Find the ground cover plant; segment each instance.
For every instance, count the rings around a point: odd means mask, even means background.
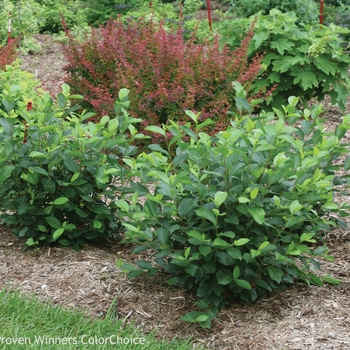
[[[3,289],[0,293],[0,300],[1,304],[0,315],[1,336],[0,341],[2,347],[25,347],[29,349],[56,349],[60,347],[67,349],[110,349],[118,347],[137,349],[188,349],[192,345],[186,340],[174,340],[166,342],[155,338],[155,334],[142,335],[139,331],[124,324],[122,319],[117,319],[112,307],[104,319],[94,320],[87,315],[86,310],[66,310],[58,306],[54,306],[50,303],[45,303],[34,297],[22,295],[17,292]],[[23,344],[19,344],[19,337],[23,340]]]
[[[149,125],[160,125],[170,119],[174,121],[186,121],[189,119],[183,111],[188,109],[202,113],[200,117],[203,122],[208,118],[215,119],[212,130],[222,130],[228,123],[227,112],[232,109],[235,95],[231,82],[236,80],[245,85],[246,89],[254,82],[260,71],[261,56],[257,55],[249,63],[247,52],[251,33],[247,34],[240,48],[232,52],[225,48],[220,49],[218,41],[196,44],[195,38],[185,41],[180,30],[167,32],[162,24],[142,19],[125,26],[121,20],[109,22],[106,27],[94,32],[91,38],[82,43],[76,41],[70,35],[70,43],[64,47],[68,64],[66,68],[68,75],[67,82],[75,93],[83,94],[91,109],[92,106],[100,117],[113,110],[113,102],[121,87],[129,88],[131,100],[130,112],[133,116],[141,118],[140,131]]]
[[[343,121],[334,132],[325,132],[320,116],[322,110],[319,105],[301,112],[297,109],[298,97],[290,97],[287,105],[273,113],[262,113],[258,116],[239,116],[233,121],[231,126],[211,137],[202,130],[198,114],[186,112],[197,126],[193,131],[189,122],[184,125],[172,122],[162,128],[151,126],[147,129],[165,136],[169,132],[173,136],[164,148],[158,145],[151,145],[152,153],[141,153],[137,159],[123,159],[142,181],[130,206],[125,204],[124,214],[127,219],[124,224],[127,230],[125,242],[138,244],[133,252],[138,253],[150,249],[154,261],[141,260],[135,265],[126,264],[121,265],[132,278],[143,273],[153,274],[160,270],[168,272],[171,277],[167,283],[185,286],[196,293],[198,310],[186,314],[182,319],[188,322],[198,322],[202,327],[209,328],[212,320],[226,301],[239,298],[245,301],[253,301],[266,293],[276,289],[282,290],[299,280],[321,286],[323,282],[340,283],[329,276],[320,277],[315,273],[320,267],[317,257],[332,259],[323,240],[325,232],[334,227],[344,225],[340,217],[348,216],[349,206],[345,203],[336,203],[333,199],[339,184],[347,183],[348,175],[337,175],[338,171],[349,170],[350,158],[346,159],[344,167],[335,164],[337,158],[348,155],[348,148],[340,141],[350,126],[349,115],[345,116]],[[239,83],[235,83],[240,103],[248,105],[243,88]],[[139,194],[147,199],[141,207],[136,200]],[[150,191],[148,184],[153,184]]]

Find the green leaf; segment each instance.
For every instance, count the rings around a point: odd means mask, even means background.
[[[300,204],[298,200],[295,200],[291,202],[290,207],[290,212],[292,215],[299,211],[303,208],[303,205]]]
[[[210,246],[201,245],[200,247],[199,245],[199,249],[198,247],[200,253],[204,256],[206,256],[211,253],[212,250]]]
[[[278,283],[280,283],[282,279],[283,275],[283,272],[279,269],[276,267],[268,267],[268,271],[270,278]]]
[[[11,114],[9,113],[14,109],[15,105],[15,101],[13,97],[6,95],[2,98],[4,99],[1,101],[4,106],[6,110],[7,114]]]
[[[321,70],[328,75],[328,74],[335,75],[338,69],[338,67],[336,63],[328,60],[326,59],[322,56],[323,57],[318,57],[314,59],[314,63],[317,68]]]
[[[32,166],[34,167],[29,167],[29,171],[30,170],[35,173],[40,174],[47,176],[48,174],[46,170],[38,166]]]
[[[236,279],[238,280],[235,280],[235,283],[239,286],[247,290],[250,290],[251,288],[251,287],[250,283],[245,280],[240,279]]]
[[[279,38],[276,40],[271,42],[271,48],[276,48],[279,54],[283,56],[285,51],[289,51],[294,47],[294,43],[287,40],[288,39],[283,38]]]
[[[216,218],[214,214],[212,212],[205,208],[200,208],[196,210],[195,209],[196,214],[201,217],[207,220],[208,220],[214,224],[215,227],[216,225]]]
[[[146,261],[142,260],[141,260],[137,262],[137,266],[142,269],[145,270],[154,269],[154,266],[150,263]]]
[[[45,218],[47,222],[52,228],[56,228],[56,229],[61,227],[61,223],[60,222],[57,218],[50,216],[49,216]]]
[[[273,69],[278,72],[283,73],[288,71],[292,66],[291,62],[290,61],[292,57],[293,56],[286,56],[282,59],[273,61],[272,63],[274,67]]]
[[[47,232],[48,231],[46,227],[42,225],[38,225],[38,229],[42,232]]]
[[[345,159],[344,166],[344,170],[346,171],[350,169],[350,156],[349,156]]]
[[[233,280],[232,276],[228,275],[224,273],[220,270],[218,272],[217,270],[216,277],[217,283],[221,285],[226,285],[230,284]]]
[[[80,168],[77,163],[73,160],[69,158],[64,158],[64,163],[68,170],[74,173],[76,173],[80,172]]]
[[[70,181],[72,182],[70,183],[72,183],[79,178],[80,174],[80,172],[73,174]]]
[[[250,192],[250,196],[252,200],[256,198],[259,192],[259,188],[255,187],[257,188],[255,188]]]
[[[259,224],[264,224],[265,215],[265,211],[261,208],[257,207],[253,208],[249,208],[248,211],[253,217],[255,221]]]
[[[49,204],[57,205],[61,205],[66,203],[70,200],[68,198],[64,197],[60,197],[58,198],[53,202]]]
[[[239,197],[238,199],[239,203],[247,203],[251,201],[247,198],[245,197]]]
[[[58,93],[57,96],[57,100],[59,105],[62,109],[66,107],[67,103],[67,100],[65,95],[61,93]]]
[[[99,229],[103,226],[102,222],[98,220],[94,220],[93,222],[93,226],[95,229]]]
[[[62,239],[58,240],[58,243],[64,246],[69,246],[73,243],[69,240],[67,239]]]
[[[318,82],[317,78],[314,73],[313,73],[310,71],[303,71],[301,70],[299,74],[294,78],[293,82],[294,84],[298,84],[301,83],[301,85],[304,91],[311,89],[318,86]]]
[[[233,275],[234,280],[237,280],[240,274],[240,268],[237,266],[234,268]]]
[[[201,313],[203,312],[195,311],[191,311],[193,312],[189,312],[185,315],[180,318],[180,320],[187,322],[193,323],[196,322],[197,318],[204,314]]]
[[[157,126],[151,125],[152,126],[147,126],[145,129],[145,130],[160,134],[164,136],[165,137],[166,135],[165,130],[164,130],[161,128]]]
[[[337,285],[341,284],[341,280],[334,278],[330,276],[324,276],[320,278],[322,279],[321,280],[327,283]]]
[[[4,182],[4,181],[12,175],[12,172],[15,168],[15,166],[5,166],[1,169],[0,176],[0,183]]]
[[[26,241],[26,245],[31,246],[32,246],[38,243],[36,240],[36,242],[32,239],[34,238],[30,238]]]
[[[242,239],[235,240],[234,243],[235,246],[240,246],[244,245],[249,242],[249,239],[247,238],[240,238]]]
[[[61,227],[57,229],[56,229],[53,234],[53,239],[56,240],[63,234],[64,230],[64,229],[65,228]]]
[[[214,200],[216,206],[219,207],[224,203],[227,198],[227,192],[217,191],[219,192],[215,193]]]
[[[260,47],[263,42],[269,38],[270,32],[271,31],[261,31],[257,33],[253,35],[253,37],[255,50],[256,50]]]
[[[207,309],[210,305],[206,302],[202,300],[199,300],[195,302],[195,304],[198,308],[203,310]]]
[[[201,316],[197,317],[195,321],[198,322],[204,322],[208,320],[210,318],[206,315],[199,315]]]
[[[36,151],[32,151],[31,153],[30,151],[29,157],[36,158],[47,158],[49,157],[45,154],[41,152]]]
[[[193,230],[189,231],[186,234],[190,237],[192,237],[200,241],[204,240],[203,239],[202,234],[200,232]]]
[[[182,218],[185,216],[193,209],[194,205],[194,200],[191,198],[183,198],[179,204],[178,209],[179,216]]]
[[[216,238],[212,244],[213,247],[228,247],[231,245],[229,244],[224,240],[220,238]]]
[[[115,203],[117,206],[119,208],[125,211],[125,212],[129,212],[130,207],[128,203],[124,200],[118,200],[116,201],[115,202]]]
[[[186,249],[184,253],[185,258],[188,259],[189,253],[190,255],[191,247],[190,247],[186,248]]]

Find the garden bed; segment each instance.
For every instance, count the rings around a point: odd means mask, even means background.
[[[275,292],[251,304],[237,302],[229,304],[215,319],[210,330],[203,330],[197,325],[186,324],[178,319],[185,313],[194,308],[194,297],[182,288],[166,285],[167,276],[162,274],[128,280],[116,264],[117,258],[130,262],[136,261],[140,258],[132,255],[133,247],[112,242],[96,247],[88,246],[78,252],[58,247],[44,248],[39,251],[21,251],[22,243],[4,227],[0,227],[0,288],[6,286],[52,299],[54,303],[70,307],[84,308],[94,317],[103,317],[116,297],[116,307],[113,312],[128,323],[132,322],[146,332],[156,330],[160,337],[193,337],[195,343],[218,349],[350,349],[350,237],[348,229],[336,229],[327,236],[327,244],[335,258],[333,263],[325,261],[322,265],[322,273],[343,280],[339,286],[327,285],[322,288],[298,283],[283,292]],[[35,38],[42,44],[42,52],[37,55],[22,56],[22,68],[32,72],[43,82],[43,88],[54,94],[58,93],[64,78],[63,67],[65,63],[61,51],[60,44],[47,35],[40,35]],[[327,127],[334,128],[342,113],[337,109],[326,102]],[[346,110],[350,111],[349,103]]]

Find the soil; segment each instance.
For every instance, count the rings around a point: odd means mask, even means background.
[[[132,255],[132,247],[111,242],[102,246],[88,246],[78,252],[58,247],[44,248],[38,251],[29,250],[22,252],[21,247],[23,242],[19,240],[4,227],[0,227],[0,288],[14,288],[26,293],[33,293],[56,304],[85,310],[95,317],[104,317],[111,304],[115,300],[114,314],[126,323],[132,323],[144,332],[156,331],[159,337],[192,337],[195,347],[205,346],[212,349],[260,349],[350,349],[350,235],[348,229],[336,229],[327,236],[327,243],[334,258],[334,262],[322,261],[322,273],[342,280],[341,285],[328,285],[317,287],[299,283],[283,292],[274,292],[253,303],[248,304],[238,301],[230,304],[218,314],[210,330],[203,330],[197,325],[187,324],[178,319],[188,311],[195,309],[195,297],[182,288],[166,285],[167,275],[161,274],[150,277],[140,277],[129,281],[116,265],[116,260],[121,259],[129,262],[138,261],[138,256]],[[42,47],[42,53],[35,55],[21,56],[23,69],[33,72],[47,90],[53,94],[57,94],[64,79],[63,67],[65,63],[60,44],[47,35],[40,35],[35,37]],[[334,128],[342,114],[326,100],[325,105],[328,128]],[[350,112],[350,103],[346,112]],[[346,200],[340,197],[336,200]]]

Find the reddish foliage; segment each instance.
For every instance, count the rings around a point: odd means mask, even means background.
[[[235,105],[235,92],[231,83],[236,80],[248,86],[255,80],[261,68],[260,63],[262,57],[258,56],[249,63],[248,58],[248,45],[253,33],[248,33],[240,48],[233,52],[227,47],[220,49],[218,39],[212,43],[206,42],[197,45],[194,37],[185,42],[180,29],[176,32],[167,32],[162,24],[140,21],[124,27],[121,20],[109,22],[106,27],[94,31],[91,38],[80,44],[68,33],[69,41],[65,48],[66,57],[69,63],[66,67],[68,74],[67,82],[74,91],[84,95],[89,104],[101,115],[112,112],[114,101],[122,87],[130,89],[131,104],[130,114],[143,119],[141,131],[148,125],[160,125],[170,119],[177,121],[189,121],[183,110],[201,111],[200,121],[210,117],[216,122],[214,129],[219,130],[230,124],[226,113]]]
[[[17,40],[13,39],[5,46],[0,46],[0,70],[5,69],[5,66],[11,64],[16,58],[18,54],[18,53],[16,49],[18,43]]]

